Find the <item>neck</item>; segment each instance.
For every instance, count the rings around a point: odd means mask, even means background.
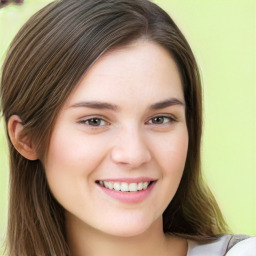
[[[82,256],[86,255],[91,256],[97,256],[108,255],[115,256],[119,255],[126,256],[130,255],[151,256],[159,255],[164,256],[185,256],[187,252],[187,244],[185,240],[172,236],[166,236],[162,230],[162,219],[157,220],[148,230],[141,234],[129,237],[120,237],[105,233],[95,229],[76,219],[70,218],[66,218],[67,239],[72,255],[77,256]]]

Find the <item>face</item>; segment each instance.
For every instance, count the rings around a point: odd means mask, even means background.
[[[137,41],[123,48],[115,50],[104,55],[93,65],[69,97],[58,115],[51,139],[47,159],[44,164],[48,183],[53,195],[66,211],[67,220],[79,222],[81,226],[117,236],[133,236],[144,232],[162,219],[162,214],[172,199],[179,185],[182,176],[186,158],[188,143],[188,136],[185,115],[185,104],[181,81],[175,62],[166,50],[153,42],[145,41]]]

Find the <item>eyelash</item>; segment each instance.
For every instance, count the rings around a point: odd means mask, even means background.
[[[148,123],[153,120],[159,118],[165,119],[166,120],[162,123],[158,124],[151,123],[154,125],[158,125],[157,126],[161,125],[165,125],[169,123],[172,123],[177,121],[174,117],[167,115],[158,115],[160,116],[155,116],[150,119],[147,123]],[[166,121],[167,120],[169,121]]]
[[[80,124],[84,124],[88,126],[93,129],[98,129],[103,126],[107,126],[111,124],[105,120],[104,117],[99,117],[95,116],[84,120],[80,120],[79,122]],[[167,125],[174,122],[178,122],[177,121],[173,116],[167,115],[159,115],[151,118],[145,123],[147,124],[159,126],[162,125]],[[163,122],[159,124],[157,124],[152,122],[155,118],[155,120],[158,118],[163,120]],[[94,125],[89,123],[92,122],[97,122],[97,121],[101,123],[103,122],[106,124],[100,125]]]
[[[79,121],[80,124],[84,124],[88,126],[90,126],[90,128],[96,129],[102,126],[103,125],[92,125],[88,122],[99,120],[98,121],[102,122],[106,122],[105,123],[104,127],[105,125],[109,125],[109,121],[108,123],[104,118],[105,117],[93,117],[83,120]]]

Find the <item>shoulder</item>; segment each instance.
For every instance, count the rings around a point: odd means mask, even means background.
[[[226,256],[256,256],[256,237],[248,237],[238,242],[233,246],[231,248],[227,253]]]
[[[207,243],[203,243],[192,241],[188,241],[188,252],[187,256],[225,256],[223,255],[230,256],[256,256],[256,237],[243,236],[239,235],[225,235],[223,236],[222,236],[218,239],[212,242]]]

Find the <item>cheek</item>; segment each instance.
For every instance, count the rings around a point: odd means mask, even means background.
[[[102,147],[102,142],[100,138],[96,138],[87,136],[82,132],[72,132],[72,129],[67,130],[63,129],[58,129],[58,133],[54,133],[51,139],[51,143],[49,149],[47,164],[48,169],[53,171],[61,168],[69,170],[71,174],[75,174],[80,170],[84,172],[86,170],[90,171],[91,167],[97,164],[104,155],[104,147]]]
[[[166,208],[172,200],[179,186],[183,173],[185,165],[187,153],[188,143],[188,135],[186,129],[183,129],[171,134],[165,134],[158,138],[154,143],[156,145],[154,153],[155,158],[157,166],[155,167],[159,168],[161,177],[158,185],[159,187],[159,193],[155,199],[155,202],[158,202],[159,207],[161,214],[163,213]]]
[[[60,129],[59,127],[58,132],[53,133],[47,159],[45,162],[45,170],[48,183],[53,194],[56,195],[67,192],[73,194],[85,189],[84,188],[85,181],[92,180],[90,178],[94,171],[104,158],[106,153],[106,148],[102,147],[102,143],[101,139],[90,138],[81,132],[76,132],[71,129]]]
[[[165,137],[161,140],[158,140],[155,154],[157,155],[156,158],[163,171],[163,175],[178,175],[178,177],[182,176],[186,160],[188,147],[188,136],[187,131],[185,128],[180,131],[178,131]]]
[[[155,151],[158,166],[161,170],[162,179],[162,183],[161,185],[163,189],[162,192],[162,197],[164,199],[166,207],[170,202],[174,196],[177,190],[181,180],[183,173],[185,165],[187,155],[188,143],[188,137],[187,130],[184,126],[184,129],[177,130],[177,131],[167,136],[161,140],[158,140],[158,145],[156,148],[160,149]]]

